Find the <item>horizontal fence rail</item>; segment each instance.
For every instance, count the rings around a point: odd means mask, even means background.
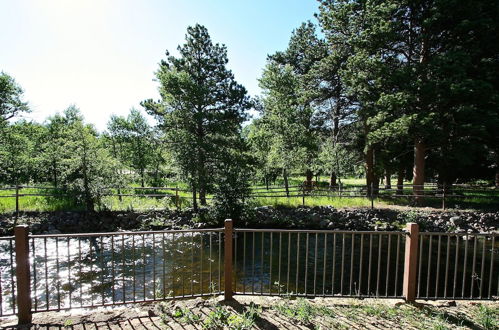
[[[491,299],[499,297],[499,261],[498,246],[499,242],[497,234],[460,234],[438,233],[419,233],[419,257],[417,291],[417,297],[424,299]]]
[[[235,229],[235,283],[234,287],[237,294],[254,295],[332,296],[355,297],[402,297],[402,282],[405,233],[401,232],[320,231]]]
[[[247,229],[232,228],[232,220],[226,220],[225,227],[212,229],[42,235],[29,235],[27,226],[16,226],[15,237],[0,237],[0,316],[18,315],[20,325],[30,323],[32,313],[128,304],[224,294],[226,299],[231,299],[233,293],[243,295],[403,298],[410,303],[416,299],[499,299],[499,263],[497,234],[475,234],[419,233],[418,224],[410,223],[405,232],[369,231]]]

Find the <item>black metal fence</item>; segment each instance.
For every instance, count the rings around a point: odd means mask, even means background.
[[[230,298],[232,294],[251,295],[404,298],[411,300],[410,293],[421,299],[497,299],[499,295],[499,255],[497,233],[477,234],[419,233],[416,224],[408,224],[408,232],[253,229],[232,229],[232,222],[228,220],[225,228],[209,229],[53,235],[29,235],[27,226],[16,226],[15,236],[0,238],[0,316],[18,315],[20,320],[29,321],[31,313],[79,308],[86,308],[224,294]]]

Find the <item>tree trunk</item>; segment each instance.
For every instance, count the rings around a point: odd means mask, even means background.
[[[141,172],[141,186],[143,189],[145,185],[144,184],[144,170],[142,167]]]
[[[306,178],[305,187],[307,190],[311,190],[312,188],[313,174],[311,170],[309,169],[307,169],[306,174]]]
[[[371,187],[373,187],[375,182],[374,167],[374,151],[372,147],[373,146],[369,146],[367,150],[365,155],[366,177],[367,192],[369,196],[371,195],[372,191],[371,192]]]
[[[422,197],[424,189],[424,183],[425,179],[424,175],[425,167],[425,156],[426,148],[424,142],[420,139],[416,139],[414,147],[414,156],[413,179],[413,193],[415,196],[416,202],[420,201]]]
[[[196,185],[194,183],[192,186],[192,192],[193,208],[196,213],[198,210],[197,199],[196,195],[197,193]]]
[[[330,180],[330,186],[333,187],[337,185],[337,177],[335,171],[333,171],[335,170],[331,171]]]
[[[54,159],[52,163],[53,173],[53,177],[54,187],[56,188],[58,187],[58,183],[57,170],[56,162]]]
[[[386,170],[385,179],[385,189],[391,189],[391,174],[389,170]]]
[[[380,182],[380,178],[379,177],[375,175],[373,182],[373,195],[376,196],[378,195],[379,191]]]
[[[204,154],[202,154],[198,178],[199,190],[199,197],[200,205],[204,206],[207,205],[206,200],[206,173],[204,163]]]
[[[200,204],[203,206],[207,205],[206,198],[206,188],[204,182],[203,183],[199,188],[199,196]]]
[[[398,170],[397,177],[397,195],[403,195],[403,190],[404,174],[404,167],[401,165],[400,165]]]
[[[285,187],[286,192],[286,196],[289,197],[289,192],[288,175],[286,170],[284,167],[283,172],[283,176]]]

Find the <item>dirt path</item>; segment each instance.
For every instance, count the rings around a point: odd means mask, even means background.
[[[416,329],[427,328],[450,329],[499,329],[499,302],[477,302],[422,302],[416,307],[404,304],[401,300],[351,299],[322,298],[310,299],[289,299],[274,297],[246,297],[238,296],[233,302],[225,303],[218,298],[207,300],[202,298],[180,301],[171,301],[162,303],[110,309],[80,310],[69,312],[34,313],[32,328],[37,329],[215,329],[383,329]],[[17,328],[15,319],[2,319],[0,325],[4,329]]]

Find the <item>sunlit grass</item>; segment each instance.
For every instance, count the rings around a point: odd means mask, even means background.
[[[284,197],[263,197],[261,198],[254,198],[255,204],[259,206],[272,206],[276,207],[278,206],[295,207],[303,205],[311,207],[318,206],[332,206],[336,208],[363,207],[367,207],[371,205],[371,203],[369,199],[358,197],[347,198],[333,197],[306,197],[303,204],[303,197],[292,197],[288,198]]]
[[[184,190],[177,193],[171,189],[140,189],[140,184],[135,184],[126,189],[113,189],[107,192],[114,194],[119,193],[132,196],[104,196],[99,204],[95,204],[96,210],[129,211],[142,211],[179,208],[183,209],[192,206],[192,193],[188,191],[186,183],[172,181],[164,185],[170,188],[176,188]],[[267,191],[263,185],[252,185],[252,192],[266,197],[253,196],[252,201],[254,205],[259,206],[267,205],[276,206],[296,207],[302,205],[311,206],[331,206],[338,208],[371,207],[371,199],[364,197],[345,197],[346,194],[354,195],[365,194],[365,190],[348,192],[348,185],[365,185],[365,178],[342,179],[344,190],[342,189],[344,196],[340,198],[337,191],[320,193],[324,194],[333,194],[337,196],[305,196],[305,204],[301,196],[287,198],[283,187]],[[19,196],[19,211],[75,211],[84,210],[84,205],[77,205],[73,198],[62,196],[57,196],[57,191],[49,189],[24,188],[20,190],[20,194],[54,194],[54,196]],[[449,195],[446,199],[446,209],[456,209],[495,210],[499,207],[499,190],[492,189],[476,191],[468,191],[456,189],[451,193],[460,197]],[[388,197],[384,191],[374,201],[374,207],[395,205],[402,206],[414,206],[415,202],[412,196],[412,189],[405,188],[403,192],[404,197]],[[9,190],[0,190],[0,213],[14,212],[16,204],[14,188]],[[417,206],[437,208],[442,208],[442,197],[428,196]],[[290,185],[301,184],[305,178],[297,176],[290,179]],[[301,188],[291,188],[291,195],[301,195]],[[162,194],[166,196],[154,196],[142,197],[138,195]],[[319,179],[326,181],[327,177],[323,176]],[[208,199],[214,196],[208,195]],[[12,196],[2,198],[1,196]],[[274,195],[279,197],[269,197]]]

